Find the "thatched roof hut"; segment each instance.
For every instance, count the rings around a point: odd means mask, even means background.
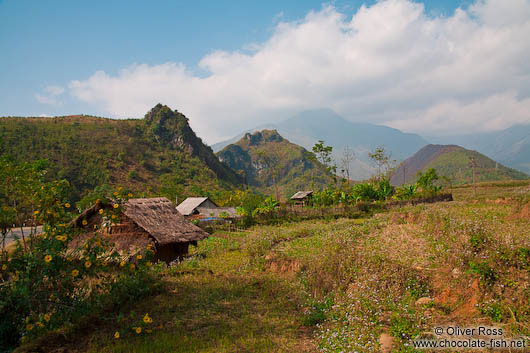
[[[86,229],[89,233],[72,240],[74,244],[83,241],[86,237],[94,234],[94,225],[98,227],[98,232],[114,243],[116,249],[121,253],[133,253],[144,248],[150,243],[155,247],[155,259],[170,262],[187,254],[190,242],[195,245],[197,241],[207,238],[208,234],[182,216],[168,199],[163,197],[157,198],[130,199],[122,205],[122,211],[118,224],[105,225],[105,219],[99,211],[103,209],[111,209],[112,205],[101,203],[97,203],[72,221],[75,227]]]
[[[295,200],[299,201],[307,199],[311,197],[313,193],[313,191],[297,191],[291,198],[291,200]]]

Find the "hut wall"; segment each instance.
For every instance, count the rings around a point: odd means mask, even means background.
[[[208,199],[207,199],[196,208],[211,208],[209,209],[217,208],[217,207],[213,202]]]
[[[158,261],[163,261],[169,264],[171,262],[178,259],[182,259],[188,252],[189,242],[183,242],[179,243],[173,243],[165,245],[159,245],[156,247],[155,260]]]

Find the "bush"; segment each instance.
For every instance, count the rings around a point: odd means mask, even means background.
[[[12,254],[4,253],[0,263],[0,351],[9,351],[22,342],[30,340],[68,324],[74,324],[84,317],[103,312],[107,308],[117,304],[121,305],[152,291],[154,280],[149,269],[153,251],[148,248],[133,256],[134,262],[126,263],[105,239],[96,236],[88,238],[79,249],[68,245],[77,234],[73,226],[67,223],[73,216],[68,211],[71,206],[63,198],[67,191],[64,183],[54,182],[43,186],[35,195],[41,208],[34,212],[35,219],[43,225],[43,233],[33,238],[29,248],[19,243]],[[118,206],[103,215],[111,221],[117,220],[116,214],[120,213],[119,203],[123,201],[122,195],[115,191],[113,202]]]

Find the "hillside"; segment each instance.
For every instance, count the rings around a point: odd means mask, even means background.
[[[389,127],[365,123],[356,123],[348,121],[328,108],[302,112],[280,123],[263,125],[247,132],[265,129],[274,129],[290,141],[310,150],[318,140],[324,140],[326,144],[333,146],[333,157],[339,166],[344,147],[348,146],[355,154],[354,159],[350,165],[350,176],[354,179],[366,179],[376,172],[367,154],[378,147],[383,146],[385,150],[391,153],[394,159],[402,160],[414,153],[428,142],[418,135],[406,133]],[[246,133],[243,133],[232,139],[212,145],[213,151],[219,151],[227,145],[240,139]]]
[[[316,188],[325,184],[331,180],[331,175],[324,171],[324,167],[319,163],[308,158],[307,151],[302,147],[292,143],[285,139],[275,130],[264,130],[253,134],[247,133],[237,142],[227,146],[217,154],[220,160],[236,171],[240,171],[245,175],[247,184],[260,190],[269,192],[276,191],[275,185],[285,197],[299,190],[304,190]]]
[[[173,199],[193,194],[205,194],[241,185],[243,179],[233,171],[219,161],[210,148],[199,139],[190,127],[187,119],[184,115],[165,106],[158,104],[141,119],[118,120],[81,115],[50,118],[0,118],[0,154],[8,154],[20,161],[32,161],[42,159],[48,159],[49,179],[68,179],[73,187],[72,201],[77,200],[95,187],[106,183],[116,186],[120,185],[142,193],[163,195]]]
[[[434,145],[430,144],[422,148],[411,157],[402,162],[390,175],[390,180],[393,185],[398,185],[415,181],[418,172],[431,168],[436,169],[438,175],[450,179],[452,184],[462,184],[472,182],[472,170],[470,166],[471,161],[474,157],[477,166],[475,170],[477,182],[505,180],[513,180],[528,179],[527,175],[518,171],[504,166],[478,152],[469,150],[456,145]]]
[[[472,135],[465,135],[443,138],[446,140],[464,147],[476,150],[500,162],[507,166],[517,169],[526,173],[530,173],[530,124],[519,124],[500,131],[485,133],[476,133]]]

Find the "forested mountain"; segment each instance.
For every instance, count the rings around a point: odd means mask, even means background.
[[[158,104],[141,119],[118,120],[82,115],[47,118],[26,118],[12,117],[0,118],[0,154],[9,155],[20,161],[48,160],[48,178],[53,179],[67,179],[72,184],[73,190],[72,199],[77,200],[95,187],[106,183],[115,186],[123,186],[145,194],[157,194],[167,196],[174,200],[176,196],[201,195],[242,186],[243,178],[219,161],[210,148],[198,138],[188,124],[188,120],[184,115],[165,106]]]
[[[423,171],[429,168],[434,168],[439,176],[447,178],[453,184],[472,183],[472,171],[471,164],[473,159],[475,162],[475,177],[477,182],[519,179],[527,179],[528,175],[516,170],[506,167],[482,154],[456,145],[434,145],[430,144],[421,149],[411,157],[402,162],[390,175],[390,180],[393,185],[400,185],[404,183],[410,183],[416,180],[418,172]]]
[[[308,151],[284,138],[275,130],[264,130],[252,133],[247,133],[237,142],[227,146],[217,153],[219,159],[235,170],[241,172],[245,175],[247,184],[263,191],[280,193],[284,196],[289,196],[300,190],[308,190],[318,188],[333,180],[331,173],[324,166],[309,155]]]

